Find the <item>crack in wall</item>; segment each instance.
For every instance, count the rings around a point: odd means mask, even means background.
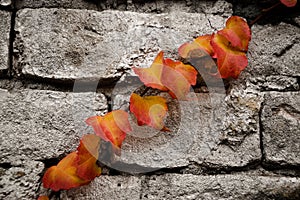
[[[277,53],[277,52],[273,54],[277,57],[280,57],[287,53],[294,45],[298,43],[299,38],[296,38],[296,39],[292,41],[293,42],[285,47],[286,48],[281,49],[281,51]]]
[[[259,124],[259,134],[260,142],[261,158],[260,165],[263,165],[264,162],[266,157],[265,155],[264,146],[263,139],[263,135],[264,129],[262,121],[262,112],[264,108],[264,99],[263,102],[261,104],[260,109],[258,114]]]
[[[9,57],[8,64],[9,68],[8,73],[8,75],[11,79],[13,72],[13,59],[14,43],[16,35],[15,32],[14,27],[15,29],[16,13],[17,11],[15,7],[15,1],[13,0],[12,3],[12,7],[11,22],[10,26],[9,43]]]

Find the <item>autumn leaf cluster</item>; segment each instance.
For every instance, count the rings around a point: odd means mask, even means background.
[[[135,73],[146,86],[154,89],[169,93],[172,98],[182,101],[187,100],[191,89],[197,82],[198,71],[189,63],[189,59],[199,55],[194,52],[200,51],[205,52],[214,59],[218,67],[218,72],[210,74],[211,77],[226,78],[237,78],[241,72],[248,64],[246,54],[251,36],[250,30],[245,20],[234,15],[227,20],[225,28],[209,35],[199,36],[191,42],[186,43],[179,47],[178,51],[182,60],[173,60],[169,58],[164,58],[164,52],[160,51],[149,68],[132,68]],[[45,188],[49,188],[54,191],[66,190],[87,184],[101,174],[101,169],[97,163],[99,155],[101,140],[109,142],[113,148],[113,152],[116,156],[121,154],[121,146],[126,137],[126,134],[132,131],[129,119],[129,113],[123,110],[114,110],[102,116],[94,116],[87,118],[86,123],[93,128],[95,134],[88,134],[83,136],[76,151],[70,153],[55,166],[50,167],[44,174],[42,181]],[[167,100],[160,96],[142,96],[132,92],[130,99],[130,105],[129,110],[136,120],[139,126],[145,125],[161,131],[172,131],[163,124],[168,111]],[[46,199],[46,196],[41,196],[40,199]],[[205,68],[208,66],[201,66]]]
[[[196,37],[193,41],[185,43],[178,48],[179,59],[175,60],[168,58],[164,58],[164,51],[160,51],[149,68],[142,68],[132,67],[134,72],[145,85],[150,88],[168,93],[171,98],[181,101],[189,100],[188,97],[192,87],[197,84],[197,76],[201,75],[198,68],[204,69],[211,78],[236,79],[248,64],[247,56],[248,46],[251,39],[251,31],[247,23],[243,18],[236,16],[232,16],[226,22],[225,27],[217,32]],[[101,169],[97,163],[98,158],[101,153],[100,149],[101,141],[109,142],[113,149],[113,153],[120,156],[122,144],[126,137],[127,133],[132,131],[129,119],[131,115],[139,126],[148,126],[161,131],[172,131],[170,127],[166,127],[164,122],[168,112],[167,100],[161,96],[144,96],[136,93],[132,93],[130,99],[129,113],[123,110],[114,110],[102,116],[93,116],[86,119],[86,124],[94,129],[94,134],[88,134],[83,136],[76,151],[70,153],[65,157],[55,166],[50,167],[45,173],[42,180],[44,187],[55,191],[66,190],[87,184],[101,174]],[[204,62],[202,66],[193,66],[192,60],[208,56],[215,62],[216,70],[211,69],[212,66],[208,65]],[[285,5],[289,7],[295,6],[298,0],[279,0]],[[48,199],[48,196],[40,196],[39,200]]]

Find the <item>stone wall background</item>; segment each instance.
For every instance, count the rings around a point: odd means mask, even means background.
[[[83,123],[87,117],[97,114],[103,114],[113,109],[126,108],[128,95],[140,85],[130,68],[133,65],[141,67],[148,67],[159,50],[164,49],[168,56],[174,57],[179,45],[197,36],[212,32],[223,27],[227,17],[236,14],[252,20],[262,8],[273,4],[273,0],[253,1],[189,1],[171,0],[167,1],[113,0],[102,1],[68,0],[55,1],[37,0],[0,0],[0,145],[0,199],[35,199],[46,192],[40,185],[40,179],[47,168],[55,164],[69,152],[75,150],[82,135],[93,131]],[[266,19],[252,27],[252,38],[248,53],[249,65],[238,80],[232,80],[226,83],[226,94],[219,92],[207,93],[207,88],[201,86],[195,88],[197,103],[179,105],[169,99],[171,113],[167,121],[167,126],[174,128],[173,132],[165,134],[157,133],[153,136],[153,131],[136,127],[134,132],[150,136],[145,139],[138,135],[130,135],[126,138],[122,155],[116,166],[104,168],[102,175],[87,186],[58,193],[52,198],[69,199],[300,199],[300,61],[299,57],[300,43],[300,21],[298,4],[297,8],[276,10]],[[149,169],[149,173],[134,173],[145,169]]]

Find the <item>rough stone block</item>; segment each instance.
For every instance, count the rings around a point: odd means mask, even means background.
[[[300,98],[300,92],[287,92],[283,93],[271,92],[265,96],[265,100],[263,109],[262,114],[263,146],[265,155],[265,162],[274,164],[283,165],[300,165]]]
[[[181,11],[193,13],[195,12],[200,13],[212,14],[216,14],[220,16],[227,16],[225,17],[231,16],[233,12],[232,8],[232,4],[224,0],[202,1],[196,1],[186,0],[188,1],[180,0],[151,0],[147,1],[139,0],[134,0],[130,4],[128,0],[127,3],[126,9],[131,11],[140,12],[155,12],[159,13],[168,12],[176,12]]]
[[[51,7],[69,8],[80,9],[92,9],[97,10],[97,5],[88,0],[58,0],[60,1],[54,0],[16,0],[16,7],[17,9],[28,8],[32,8]]]
[[[140,127],[136,125],[136,120],[132,115],[131,123],[134,132],[128,134],[123,144],[121,157],[117,158],[118,162],[112,165],[112,167],[121,171],[138,172],[150,171],[156,168],[170,168],[186,166],[192,161],[205,166],[220,168],[235,167],[240,167],[259,162],[261,158],[259,134],[259,112],[262,99],[261,95],[239,88],[234,88],[227,97],[220,93],[195,94],[190,97],[191,101],[187,101],[177,102],[168,98],[169,106],[169,115],[166,121],[166,126],[170,128],[173,132],[160,132],[144,126]],[[118,95],[113,100],[113,104],[117,101],[116,107],[128,108],[125,103],[130,97],[117,93]],[[168,97],[166,93],[161,95]],[[119,101],[120,105],[117,105]]]
[[[247,200],[260,199],[299,199],[300,195],[299,191],[300,183],[299,178],[283,177],[276,177],[247,174],[221,175],[212,175],[206,176],[186,174],[165,174],[165,175],[145,177],[130,177],[112,176],[96,178],[90,185],[80,188],[62,192],[60,197],[63,199],[77,199],[75,200],[88,199],[92,200],[101,199],[130,199],[134,200],[143,199],[151,199],[155,200],[160,199],[177,199],[188,200],[201,199],[208,200],[231,199],[243,199]]]
[[[8,54],[9,50],[9,39],[10,29],[11,17],[11,13],[9,12],[4,11],[0,11],[0,52],[0,76],[4,72],[8,70],[9,66],[8,67],[9,58]]]
[[[247,74],[245,74],[244,77],[248,79],[249,79],[249,83],[251,83],[251,85],[247,85],[261,91],[298,91],[300,86],[299,86],[297,77],[293,77],[276,75],[265,76],[251,77],[251,75]]]
[[[39,160],[59,157],[59,156],[69,152],[75,150],[79,143],[79,138],[84,134],[93,132],[83,121],[88,117],[96,114],[100,114],[107,111],[106,99],[103,94],[89,93],[70,93],[39,90],[34,90],[14,91],[0,90],[0,135],[1,139],[0,144],[0,163],[13,163],[19,160]]]
[[[249,64],[248,69],[253,76],[266,76],[277,75],[290,76],[295,77],[300,76],[300,59],[299,55],[300,45],[299,41],[300,39],[300,31],[299,27],[288,24],[282,22],[276,25],[254,25],[252,28],[252,39],[249,46],[249,54],[248,52]]]
[[[208,200],[231,199],[241,199],[245,200],[262,199],[300,199],[300,194],[299,192],[300,182],[299,178],[275,177],[237,174],[233,175],[200,176],[191,175],[167,174],[168,175],[156,176],[151,177],[149,182],[148,187],[142,195],[142,199],[180,199],[184,200],[201,199]]]
[[[10,1],[12,0],[0,0],[0,5],[3,6],[10,6],[12,2]]]
[[[129,199],[139,199],[140,195],[142,180],[140,177],[128,176],[101,176],[97,178],[90,184],[77,189],[70,189],[72,190],[62,192],[60,197],[67,200],[72,199],[81,200],[90,199],[88,200],[111,199]]]
[[[14,45],[15,51],[14,67],[19,75],[31,76],[43,78],[66,80],[84,79],[93,80],[104,80],[108,81],[120,78],[126,71],[130,71],[132,65],[136,66],[149,67],[157,53],[162,49],[171,52],[177,51],[177,48],[186,41],[190,41],[195,36],[211,33],[215,30],[209,24],[208,17],[215,28],[223,28],[225,19],[215,15],[177,12],[160,14],[150,14],[115,11],[106,11],[100,12],[83,10],[47,9],[22,9],[17,14],[15,30],[17,34]]]
[[[0,198],[4,200],[17,199],[37,199],[37,191],[39,187],[40,176],[44,168],[44,164],[42,162],[34,161],[20,161],[13,164],[16,164],[5,168],[0,167]]]

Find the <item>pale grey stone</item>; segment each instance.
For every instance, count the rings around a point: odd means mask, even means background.
[[[196,36],[211,33],[217,28],[223,28],[225,19],[215,15],[175,12],[160,14],[150,14],[115,11],[106,11],[100,12],[84,10],[58,9],[22,9],[17,14],[15,30],[17,33],[15,44],[15,54],[14,67],[18,75],[32,76],[36,77],[66,80],[86,79],[111,81],[119,78],[125,73],[131,70],[131,66],[142,67],[149,67],[155,57],[160,50],[164,50],[170,52],[177,52],[177,48],[185,42],[190,41]],[[211,27],[208,18],[214,27]]]
[[[286,93],[271,92],[266,95],[264,105],[262,112],[262,119],[263,141],[263,147],[265,155],[265,162],[270,163],[274,163],[278,165],[300,165],[300,98],[300,92],[284,92]]]
[[[93,182],[86,186],[81,187],[76,189],[72,189],[68,191],[64,191],[60,194],[61,199],[72,200],[70,199],[82,200],[87,200],[85,199],[94,200],[104,199],[102,200],[111,199],[122,199],[127,200],[139,199],[140,195],[142,178],[131,176],[101,176],[96,178]]]
[[[12,2],[10,1],[12,0],[0,0],[0,5],[3,6],[10,6]]]
[[[280,177],[276,177],[238,174],[230,175],[199,176],[187,174],[183,175],[177,174],[168,174],[164,175],[151,177],[147,187],[142,195],[142,199],[168,199],[172,200],[176,199],[189,200],[199,199],[208,200],[214,200],[225,199],[232,200],[241,199],[245,200],[262,199],[293,199],[295,200],[300,198],[299,188],[300,186],[300,182],[299,178]]]
[[[214,1],[200,1],[194,2],[196,8],[196,12],[201,12],[209,14],[214,14],[219,16],[228,17],[232,16],[233,14],[233,12],[232,3],[230,3],[224,0],[218,0]]]
[[[139,12],[147,12],[145,13],[154,12],[160,13],[169,12],[179,12],[177,11],[193,13],[195,12],[199,13],[214,14],[225,17],[231,16],[233,12],[232,8],[232,4],[224,0],[202,1],[180,0],[159,0],[141,1],[137,0],[137,1],[133,0],[132,2],[128,1],[127,2],[127,10]]]
[[[91,1],[85,0],[16,0],[16,7],[17,9],[28,8],[32,8],[51,7],[61,7],[65,8],[84,9],[91,9],[96,10],[98,9],[96,4],[92,3]]]
[[[44,164],[42,162],[34,161],[18,161],[8,168],[0,168],[0,198],[4,200],[8,200],[17,199],[21,200],[30,199],[37,199],[37,192],[39,188],[40,180],[39,180],[42,172],[44,168]]]
[[[45,159],[56,158],[69,152],[75,150],[79,143],[80,138],[83,134],[92,133],[94,131],[85,124],[85,119],[96,114],[104,114],[107,110],[106,100],[103,94],[98,94],[90,92],[86,93],[72,93],[58,92],[43,90],[34,90],[14,91],[0,90],[0,135],[1,139],[0,144],[0,162],[9,163],[19,160],[41,160]]]
[[[0,75],[4,73],[3,72],[8,70],[9,66],[8,65],[9,59],[8,55],[9,49],[9,39],[10,29],[11,17],[11,13],[9,12],[4,11],[0,11],[0,52]]]
[[[252,85],[249,85],[249,87],[251,87],[261,91],[295,91],[299,90],[299,86],[297,77],[279,76],[275,75],[267,76],[256,77],[252,77],[248,74],[245,75],[246,78],[247,78]],[[250,76],[248,77],[246,77],[246,76]]]
[[[185,200],[190,199],[205,199],[209,200],[230,199],[234,200],[239,199],[251,200],[254,199],[299,199],[300,195],[299,191],[300,183],[299,178],[285,177],[273,177],[264,175],[246,174],[220,175],[209,175],[205,176],[201,175],[181,174],[164,174],[164,175],[145,177],[117,176],[101,176],[95,179],[90,185],[68,191],[63,191],[60,197],[63,199],[89,199],[93,200],[100,199],[110,199],[114,200],[119,199],[128,199],[132,200],[145,199],[151,199],[155,200],[160,199],[181,199]]]
[[[279,75],[295,77],[300,76],[300,57],[298,56],[300,49],[300,31],[299,27],[288,24],[282,22],[277,25],[254,25],[252,28],[252,39],[250,42],[248,55],[249,61],[249,65],[247,69],[254,77],[259,75],[262,76],[281,76]]]
[[[122,147],[122,152],[121,156],[117,158],[117,164],[111,164],[112,167],[121,171],[136,172],[150,171],[159,168],[170,168],[186,166],[192,161],[201,164],[208,165],[211,167],[242,167],[257,162],[261,159],[259,132],[259,112],[261,103],[263,99],[261,95],[250,91],[245,91],[240,88],[233,88],[227,97],[221,93],[194,94],[190,96],[190,101],[177,102],[170,99],[167,94],[160,94],[167,98],[169,103],[169,115],[166,120],[166,126],[170,128],[172,132],[161,132],[145,126],[137,126],[135,118],[132,115],[130,120],[133,131],[127,135]],[[117,108],[125,108],[129,106],[128,102],[130,95],[117,94],[113,100],[113,105]],[[132,167],[134,164],[136,168]]]

